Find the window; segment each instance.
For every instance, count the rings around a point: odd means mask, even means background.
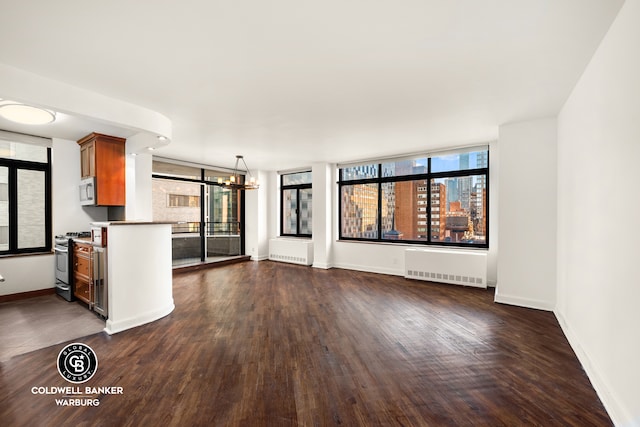
[[[51,228],[51,156],[49,147],[5,140],[4,132],[0,144],[0,255],[42,252],[50,252],[52,247]]]
[[[488,151],[485,146],[471,150],[456,152],[452,154],[428,156],[356,166],[347,166],[340,169],[339,178],[339,238],[345,240],[355,240],[414,243],[433,245],[488,248],[487,228],[488,208]]]
[[[177,194],[169,194],[168,196],[167,207],[200,207],[200,197],[198,196]]]
[[[311,237],[312,233],[312,175],[310,171],[286,174],[281,175],[281,235],[290,236],[307,237]]]
[[[377,184],[365,184],[357,184],[341,186],[340,194],[341,206],[341,232],[340,236],[344,238],[365,239],[378,239],[378,231],[379,217],[378,213],[379,187]]]

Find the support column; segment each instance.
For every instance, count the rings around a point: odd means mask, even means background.
[[[314,258],[313,267],[327,269],[332,267],[332,254],[333,232],[332,224],[333,202],[333,190],[335,186],[334,173],[335,168],[331,165],[326,163],[314,163],[312,166],[313,206],[312,210],[313,216],[313,230]]]

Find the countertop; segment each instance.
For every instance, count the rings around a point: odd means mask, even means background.
[[[92,244],[92,241],[91,237],[75,237],[71,239],[74,243],[87,244]]]

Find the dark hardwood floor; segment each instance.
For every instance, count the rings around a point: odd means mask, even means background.
[[[55,404],[63,395],[32,394],[32,387],[74,386],[59,376],[55,362],[63,344],[15,357],[0,364],[0,424],[10,426],[362,426],[517,426],[521,425],[562,426],[604,426],[612,424],[552,313],[494,304],[492,291],[405,280],[397,277],[341,270],[323,270],[264,261],[249,262],[174,276],[175,311],[159,321],[111,336],[101,333],[76,340],[91,346],[100,361],[95,376],[79,387],[123,386],[123,394],[96,394],[98,407],[62,407]]]

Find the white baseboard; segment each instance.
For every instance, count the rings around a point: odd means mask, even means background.
[[[627,410],[617,403],[621,401],[616,398],[615,394],[604,378],[600,373],[601,371],[590,358],[581,345],[577,335],[573,331],[562,314],[558,311],[554,309],[554,313],[559,323],[564,334],[582,366],[602,403],[613,422],[615,426],[634,427],[640,427],[640,419],[634,419]]]
[[[253,261],[263,261],[268,259],[268,255],[262,255],[260,256],[251,256],[250,260]]]
[[[334,266],[328,263],[320,263],[314,262],[312,266],[312,267],[322,269],[330,269]]]
[[[170,305],[156,310],[140,314],[130,318],[114,321],[110,319],[107,319],[104,331],[110,335],[152,322],[168,315],[174,310],[175,306],[172,298]]]
[[[554,303],[548,301],[531,299],[527,298],[524,298],[517,296],[500,294],[499,289],[500,288],[496,288],[494,300],[495,302],[500,303],[541,310],[548,311],[553,311],[555,307]]]

